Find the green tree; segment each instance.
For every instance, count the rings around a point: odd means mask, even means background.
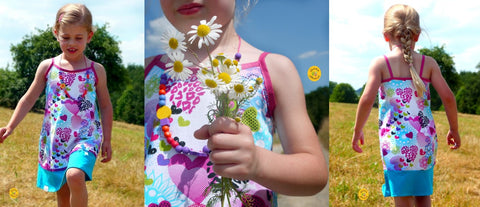
[[[340,83],[334,88],[331,96],[330,97],[330,101],[333,102],[352,103],[357,103],[358,101],[358,97],[355,91],[351,85],[347,83]]]
[[[127,68],[128,75],[130,79],[129,83],[117,101],[114,116],[116,120],[124,121],[130,123],[141,125],[143,125],[144,119],[144,67],[139,65],[128,65]]]
[[[313,91],[305,95],[308,114],[311,121],[316,131],[318,131],[321,123],[324,118],[328,116],[329,110],[329,88],[325,86],[326,87],[320,87]]]
[[[480,72],[468,72],[462,71],[459,76],[462,84],[456,95],[457,107],[459,112],[473,114],[480,114]]]
[[[26,82],[26,78],[21,78],[15,71],[11,71],[6,69],[0,69],[0,106],[8,107],[9,108],[14,109],[22,95],[17,95],[24,93],[27,89],[28,85]]]
[[[21,42],[15,45],[12,45],[10,49],[12,54],[13,62],[13,67],[20,78],[25,78],[27,87],[22,91],[18,91],[17,96],[23,95],[35,77],[35,73],[39,63],[46,59],[54,57],[62,53],[59,44],[53,34],[50,27],[43,29],[36,29],[36,32],[25,36]],[[85,55],[92,60],[103,64],[107,73],[107,83],[112,99],[113,104],[125,88],[125,84],[128,79],[127,74],[120,57],[120,53],[119,44],[112,35],[107,32],[108,24],[98,27],[91,41],[87,46],[85,51]],[[34,110],[43,109],[44,105],[44,96],[42,95],[34,106]]]
[[[454,62],[452,57],[446,52],[444,46],[438,47],[440,46],[435,46],[433,49],[423,48],[419,50],[420,53],[431,57],[435,59],[439,66],[442,74],[450,88],[455,94],[460,86],[460,79],[458,74],[454,66]],[[431,110],[439,110],[442,104],[441,100],[437,93],[433,87],[431,87]]]
[[[335,87],[337,86],[337,83],[333,81],[329,81],[329,95],[331,96]]]

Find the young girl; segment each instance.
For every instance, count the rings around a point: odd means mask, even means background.
[[[199,25],[201,20],[209,21],[216,15],[215,23],[221,24],[222,35],[209,48],[212,54],[224,53],[228,57],[241,56],[242,77],[260,77],[264,80],[257,94],[241,108],[255,107],[253,118],[253,122],[258,123],[258,130],[253,131],[247,126],[229,118],[217,117],[212,124],[208,125],[207,112],[216,98],[209,92],[200,86],[197,77],[199,70],[192,67],[193,74],[185,81],[174,81],[171,77],[165,76],[166,64],[171,61],[165,54],[146,59],[145,86],[145,138],[146,145],[145,174],[145,206],[204,206],[212,196],[203,193],[215,176],[223,176],[232,178],[239,189],[247,190],[246,202],[252,206],[276,206],[276,193],[292,195],[311,195],[317,193],[325,186],[327,179],[327,168],[318,139],[307,114],[301,81],[292,62],[284,56],[264,52],[254,47],[238,36],[234,27],[235,0],[176,1],[172,0],[160,0],[161,6],[165,16],[177,30],[185,34],[191,29],[191,25]],[[168,106],[173,111],[169,121],[171,136],[189,150],[180,154],[167,142],[160,121],[155,113],[160,105]],[[198,57],[187,51],[184,57],[196,64],[208,62],[208,56],[204,46],[199,50],[195,41],[195,47],[189,47]],[[275,128],[284,148],[285,154],[272,153],[272,141]],[[242,201],[232,199],[232,206],[242,206]],[[167,87],[158,89],[161,82]],[[166,96],[158,96],[159,92]],[[210,151],[203,150],[207,146]]]
[[[42,61],[38,67],[34,80],[26,93],[20,100],[7,126],[0,129],[0,142],[2,142],[10,135],[32,107],[41,92],[45,88],[46,98],[45,114],[39,142],[39,157],[37,183],[37,187],[49,192],[57,192],[57,200],[58,206],[87,206],[88,197],[85,181],[91,180],[94,165],[100,146],[102,151],[102,162],[110,161],[112,152],[110,143],[112,120],[112,108],[107,87],[105,68],[100,64],[92,61],[85,57],[84,50],[94,34],[91,14],[86,6],[78,4],[67,4],[57,12],[53,32],[61,47],[62,53],[56,57]],[[97,108],[97,99],[101,114],[101,123]]]
[[[453,94],[446,83],[436,62],[433,58],[419,54],[414,51],[415,43],[418,39],[421,31],[419,23],[419,15],[412,7],[405,5],[394,5],[386,11],[384,18],[384,38],[389,44],[391,52],[386,55],[374,59],[369,70],[369,75],[364,92],[359,102],[352,142],[352,148],[361,154],[362,150],[357,143],[364,144],[364,136],[362,130],[369,115],[378,89],[379,105],[379,134],[385,181],[382,190],[385,197],[394,196],[395,206],[431,206],[430,196],[433,192],[433,174],[437,145],[437,136],[430,105],[430,94],[429,85],[433,85],[443,102],[450,126],[447,138],[448,145],[454,145],[450,149],[458,149],[461,143],[458,131],[456,102]]]

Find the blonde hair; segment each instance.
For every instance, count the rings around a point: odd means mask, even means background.
[[[392,38],[401,42],[404,60],[409,64],[410,72],[415,87],[417,91],[422,95],[426,90],[424,83],[419,75],[416,71],[413,64],[412,45],[413,38],[418,36],[421,31],[420,25],[419,16],[415,9],[407,5],[398,4],[390,7],[386,12],[384,18],[384,28],[383,32],[391,35]]]
[[[59,9],[56,16],[55,23],[53,28],[53,32],[58,31],[59,31],[60,27],[64,25],[67,25],[78,24],[85,27],[86,28],[88,33],[93,32],[94,32],[95,29],[92,24],[92,17],[91,13],[87,7],[85,5],[81,4],[67,4],[65,5]]]

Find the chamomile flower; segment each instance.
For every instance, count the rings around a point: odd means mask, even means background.
[[[162,49],[168,54],[175,53],[180,53],[185,52],[187,48],[186,46],[186,42],[184,42],[185,39],[185,35],[177,30],[172,28],[169,28],[161,35],[160,40]]]
[[[165,65],[167,69],[165,72],[173,79],[175,80],[179,80],[184,81],[189,78],[192,73],[193,73],[188,67],[192,66],[193,64],[184,58],[184,54],[182,53],[172,53],[174,54],[169,54],[170,59],[174,62],[172,63],[168,63]]]
[[[200,50],[203,44],[207,46],[212,45],[214,44],[214,40],[216,40],[220,37],[219,33],[223,33],[221,29],[222,25],[216,23],[212,23],[216,20],[217,16],[213,16],[211,20],[207,23],[205,19],[200,21],[200,25],[196,26],[197,25],[192,25],[191,28],[194,29],[190,31],[186,34],[193,34],[193,36],[189,38],[189,41],[191,45],[195,39],[199,36],[198,47]]]
[[[212,73],[208,72],[200,72],[196,74],[203,87],[211,91],[212,93],[217,95],[222,93],[225,89],[225,83],[221,80],[217,76]]]
[[[249,94],[247,86],[243,84],[241,82],[239,83],[234,84],[232,90],[229,90],[229,94],[228,95],[230,99],[238,101],[241,101],[246,98]]]

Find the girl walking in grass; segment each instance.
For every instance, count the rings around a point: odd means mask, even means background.
[[[431,206],[430,196],[433,192],[433,169],[435,162],[437,143],[437,135],[435,125],[430,107],[430,84],[435,88],[442,100],[450,126],[447,136],[447,145],[453,145],[450,149],[458,149],[461,144],[458,128],[456,102],[453,94],[442,76],[439,66],[433,58],[414,52],[415,44],[419,37],[421,31],[418,14],[412,7],[405,5],[394,5],[386,11],[384,18],[384,38],[389,44],[391,51],[385,55],[374,59],[369,70],[369,75],[364,92],[358,104],[355,127],[352,142],[353,149],[358,152],[363,152],[357,143],[364,144],[363,128],[370,112],[378,91],[379,105],[379,134],[385,181],[382,190],[385,197],[394,197],[396,206]]]

